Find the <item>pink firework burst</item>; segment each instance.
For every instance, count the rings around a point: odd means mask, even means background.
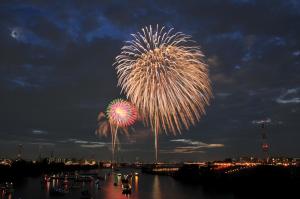
[[[109,105],[107,109],[107,116],[110,122],[118,127],[126,127],[130,126],[135,123],[135,122],[137,119],[137,111],[134,105],[127,101],[120,99],[114,99]]]

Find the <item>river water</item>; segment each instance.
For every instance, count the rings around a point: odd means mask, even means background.
[[[41,177],[33,178],[26,178],[21,182],[15,184],[15,193],[11,196],[6,196],[3,198],[16,199],[48,199],[52,198],[75,199],[80,199],[82,189],[88,189],[91,194],[93,199],[124,199],[128,198],[133,199],[224,199],[229,198],[227,199],[235,198],[231,193],[215,193],[212,191],[208,192],[203,189],[201,185],[197,185],[185,184],[171,178],[173,177],[144,174],[137,170],[121,170],[117,172],[124,174],[137,171],[140,175],[132,177],[132,193],[129,195],[122,194],[122,190],[121,183],[117,186],[114,185],[114,176],[109,174],[110,170],[103,169],[95,171],[106,178],[100,182],[100,189],[98,189],[95,183],[82,183],[76,188],[71,188],[69,192],[63,196],[50,196],[49,192],[52,186],[56,183],[56,181],[41,183]]]

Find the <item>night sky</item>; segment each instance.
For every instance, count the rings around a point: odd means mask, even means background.
[[[18,144],[23,144],[23,158],[37,158],[40,152],[43,156],[48,156],[52,153],[56,156],[65,157],[111,159],[110,138],[95,136],[97,114],[104,109],[113,98],[122,97],[117,82],[116,71],[112,65],[124,42],[131,39],[130,34],[139,31],[143,26],[160,24],[191,35],[200,46],[205,55],[210,71],[214,97],[203,119],[195,126],[179,135],[160,135],[160,160],[174,161],[189,160],[210,160],[253,155],[261,157],[261,131],[257,124],[261,120],[268,120],[268,140],[270,144],[270,154],[274,156],[300,156],[300,120],[300,1],[294,0],[256,0],[237,0],[177,1],[173,0],[157,1],[122,0],[116,1],[7,1],[1,0],[0,6],[0,156],[16,157]],[[130,136],[120,136],[119,159],[126,161],[141,160],[148,161],[154,159],[153,134],[139,122],[131,131]]]

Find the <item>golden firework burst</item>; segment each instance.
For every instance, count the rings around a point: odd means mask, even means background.
[[[155,132],[181,132],[183,126],[187,129],[198,121],[205,112],[205,107],[209,105],[209,101],[212,95],[207,65],[203,61],[203,55],[199,47],[195,45],[190,36],[179,32],[173,33],[173,29],[166,30],[165,27],[159,28],[158,25],[153,30],[151,26],[144,28],[136,34],[132,34],[133,40],[127,41],[125,46],[121,48],[121,53],[116,58],[115,63],[118,75],[118,83],[127,96],[137,108],[141,116],[145,123],[150,125]]]

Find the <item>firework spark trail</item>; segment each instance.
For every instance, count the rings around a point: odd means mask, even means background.
[[[111,133],[111,138],[112,142],[111,146],[112,150],[112,160],[114,160],[115,148],[116,147],[114,147],[116,143],[115,136],[115,131],[116,127],[112,124],[110,123],[105,114],[106,113],[100,112],[98,116],[97,123],[97,127],[95,133],[97,135],[107,137],[109,133],[110,135]],[[123,127],[125,128],[120,128],[119,132],[120,131],[122,133],[128,134],[128,132],[127,128]]]
[[[128,127],[134,124],[137,119],[137,112],[135,106],[129,102],[126,101],[121,99],[116,99],[111,102],[108,107],[106,117],[103,112],[100,113],[98,117],[98,127],[96,130],[96,134],[107,136],[110,132],[111,133],[112,143],[112,159],[114,162],[115,153],[115,149],[116,143],[118,139],[117,134],[118,136],[118,130],[128,135]]]
[[[210,83],[206,64],[202,61],[204,56],[197,45],[196,47],[190,36],[179,32],[173,33],[173,29],[167,30],[163,27],[159,29],[158,24],[154,30],[151,26],[144,28],[136,34],[132,34],[133,40],[127,41],[124,47],[122,47],[120,55],[117,56],[115,64],[118,76],[118,85],[121,86],[122,90],[137,108],[144,122],[152,128],[155,134],[155,145],[157,154],[157,146],[158,132],[165,132],[180,133],[183,128],[187,129],[192,125],[199,121],[202,115],[205,114],[205,107],[209,105],[209,101],[212,96]]]

